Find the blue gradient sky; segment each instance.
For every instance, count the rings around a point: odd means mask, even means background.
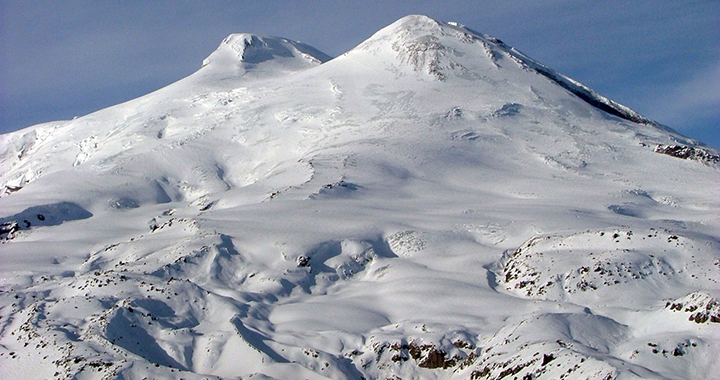
[[[398,1],[94,1],[18,1],[0,0],[0,134],[42,122],[80,116],[143,95],[182,78],[195,71],[226,35],[237,31],[285,37],[307,43],[333,56],[343,53],[361,42],[379,29],[408,14],[419,13],[444,21],[456,21],[476,30],[499,38],[537,60],[589,86],[604,95],[702,142],[720,149],[720,1],[579,1],[575,0],[537,1]]]

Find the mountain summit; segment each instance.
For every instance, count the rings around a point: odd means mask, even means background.
[[[297,71],[316,66],[330,59],[327,55],[305,44],[276,37],[265,37],[249,34],[232,34],[223,40],[219,47],[203,62],[203,67],[209,66],[214,69],[223,70],[234,69],[239,71],[236,75],[255,70],[261,71],[264,76],[273,71]]]
[[[423,16],[408,16],[381,30],[345,54],[332,59],[310,47],[284,38],[231,34],[194,74],[145,96],[72,120],[39,124],[0,138],[0,378],[146,378],[384,379],[388,378],[485,379],[521,378],[552,379],[710,378],[719,372],[720,279],[720,155],[603,96],[488,35]]]
[[[398,66],[409,66],[418,72],[422,72],[442,81],[449,75],[471,79],[478,79],[501,76],[501,67],[516,65],[529,72],[542,75],[596,107],[608,113],[632,121],[649,124],[657,124],[632,110],[600,95],[589,88],[565,76],[530,58],[494,37],[476,32],[454,22],[444,23],[422,15],[411,15],[403,18],[378,32],[351,52],[369,51],[381,55],[389,62],[395,61]]]

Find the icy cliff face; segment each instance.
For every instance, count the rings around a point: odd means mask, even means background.
[[[472,379],[533,378],[710,378],[718,372],[720,272],[720,176],[715,153],[529,58],[492,37],[423,16],[407,16],[334,60],[306,45],[280,38],[231,34],[192,76],[145,96],[77,119],[37,125],[0,138],[0,377],[157,378],[403,378]]]

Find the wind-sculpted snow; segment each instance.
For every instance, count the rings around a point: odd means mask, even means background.
[[[0,378],[51,378],[478,379],[553,379],[712,378],[718,372],[720,272],[720,173],[712,160],[718,153],[653,122],[534,61],[492,37],[423,16],[408,16],[380,31],[350,51],[332,60],[308,46],[282,38],[231,34],[195,74],[146,96],[72,120],[43,124],[0,137]]]

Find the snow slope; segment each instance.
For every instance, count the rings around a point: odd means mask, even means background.
[[[0,378],[78,378],[473,379],[531,378],[546,379],[719,378],[720,322],[720,176],[717,153],[656,123],[533,60],[492,37],[423,16],[407,16],[334,60],[306,45],[280,38],[238,34],[229,36],[195,74],[146,96],[72,120],[40,124],[0,138]]]

